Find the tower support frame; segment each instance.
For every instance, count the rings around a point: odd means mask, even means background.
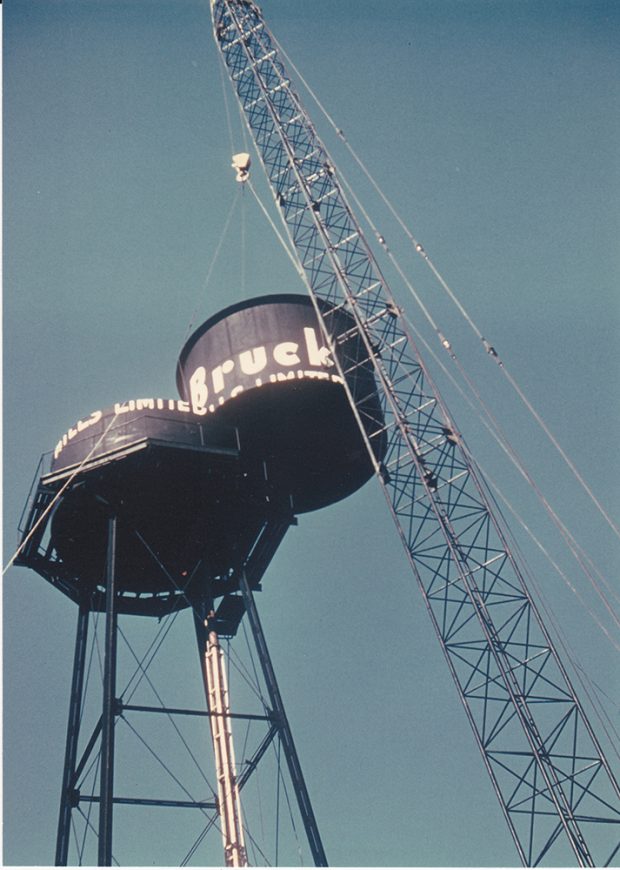
[[[239,576],[239,590],[248,619],[271,705],[263,715],[230,711],[223,653],[215,627],[218,621],[212,612],[213,599],[192,603],[206,690],[207,710],[161,707],[126,703],[116,696],[118,613],[116,608],[115,567],[118,518],[112,514],[109,518],[105,585],[105,649],[101,714],[80,756],[78,755],[88,633],[90,614],[100,607],[86,597],[80,603],[77,625],[55,860],[56,866],[66,866],[68,862],[72,812],[80,803],[99,804],[99,829],[97,833],[98,866],[111,866],[113,860],[113,811],[115,805],[149,806],[198,809],[205,813],[214,810],[205,831],[220,817],[226,866],[248,866],[244,840],[239,794],[276,738],[281,742],[311,853],[316,866],[327,866],[327,862],[257,610],[253,593],[290,520],[282,516],[266,519],[262,531]],[[125,713],[141,713],[209,717],[212,732],[219,789],[218,801],[173,800],[120,796],[114,794],[114,759],[116,718]],[[268,727],[265,736],[246,762],[240,776],[236,774],[230,724],[233,719],[262,722]],[[80,794],[80,779],[98,743],[101,756],[99,794]]]
[[[85,669],[90,610],[87,602],[82,600],[79,605],[69,709],[65,754],[56,847],[55,866],[66,866],[68,859],[71,813],[73,802],[73,779],[76,767],[80,724],[80,716],[83,696]]]
[[[113,514],[108,520],[108,539],[106,577],[106,618],[103,699],[102,709],[101,764],[101,786],[99,814],[98,866],[112,866],[113,805],[114,793],[114,763],[116,708],[116,680],[118,616],[116,610],[116,558],[117,518]]]
[[[246,572],[244,569],[240,574],[239,583],[254,640],[270,700],[279,732],[293,786],[312,855],[316,866],[328,866],[327,860],[312,807],[286,713],[284,707],[253,594]]]

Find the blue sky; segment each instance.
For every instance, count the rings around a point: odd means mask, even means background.
[[[561,442],[610,513],[618,515],[618,229],[618,4],[512,0],[392,0],[385,2],[263,0],[268,24]],[[5,563],[14,550],[17,524],[38,459],[77,418],[119,400],[146,395],[175,396],[175,363],[189,328],[232,302],[269,292],[305,292],[251,197],[239,201],[208,286],[204,283],[227,215],[237,194],[220,75],[206,0],[11,0],[4,4],[5,123],[4,396]],[[349,500],[301,518],[274,559],[258,603],[328,856],[334,865],[514,865],[518,861],[377,485],[372,482]],[[8,864],[52,864],[75,621],[75,607],[34,573],[13,567],[4,580],[4,861]],[[300,91],[338,166],[346,174],[499,418],[556,510],[617,589],[618,543],[410,247],[309,99]],[[528,554],[547,601],[564,630],[571,652],[598,685],[617,728],[618,670],[614,650],[574,594],[534,553]],[[604,625],[607,616],[530,493],[447,383],[447,400],[476,455],[569,573],[573,583]],[[186,819],[174,836],[160,833],[165,816],[145,821],[136,815],[118,829],[120,863],[178,863],[201,825]],[[166,700],[186,688],[197,704],[197,669],[191,621],[178,619],[161,668]],[[421,331],[426,324],[397,279],[392,289]],[[230,88],[226,84],[236,151],[244,145]],[[217,837],[197,862],[220,863]],[[256,161],[255,186],[264,190]]]

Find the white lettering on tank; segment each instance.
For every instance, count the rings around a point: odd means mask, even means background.
[[[155,404],[154,399],[138,399],[136,402],[136,409],[138,410],[149,409],[153,410],[155,408]]]
[[[304,332],[308,353],[309,363],[315,366],[321,366],[332,367],[334,363],[330,356],[330,352],[327,347],[318,345],[315,328],[305,327]]]
[[[230,398],[234,398],[235,397],[239,394],[245,390],[243,389],[245,389],[243,385],[237,385],[231,390],[230,394]]]
[[[208,398],[209,392],[206,382],[206,370],[204,366],[199,366],[194,372],[189,380],[190,394],[190,398],[193,412],[198,415],[205,415],[207,412],[206,403]]]
[[[190,406],[189,402],[181,400],[177,400],[177,409],[181,412],[185,413],[189,413],[190,411]]]
[[[233,360],[227,359],[222,364],[215,367],[212,372],[212,377],[214,392],[221,392],[224,388],[224,375],[231,373],[234,368],[234,364]]]
[[[164,406],[164,403],[162,399],[160,398],[159,398],[156,400],[157,404],[157,409],[162,410]]]
[[[100,420],[102,416],[102,412],[99,410],[92,413],[90,417],[85,421],[81,420],[77,422],[78,433],[89,427],[95,424]]]
[[[274,347],[273,354],[274,360],[279,364],[283,366],[289,366],[298,365],[301,361],[297,353],[299,346],[296,342],[282,342]]]
[[[264,369],[267,364],[267,358],[266,351],[264,346],[258,346],[249,351],[245,351],[239,354],[239,361],[242,372],[247,375],[256,374]]]
[[[128,406],[126,404],[122,403],[115,403],[114,407],[114,411],[115,415],[120,415],[120,414],[128,412],[130,410]]]

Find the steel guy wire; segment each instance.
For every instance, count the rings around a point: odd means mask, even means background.
[[[579,598],[586,610],[602,632],[609,639],[613,646],[617,647],[607,630],[592,610],[584,601],[567,576],[551,558],[547,551],[534,535],[532,531],[519,514],[513,510],[514,516],[535,544],[546,557],[554,569],[564,581],[570,590]],[[428,344],[411,323],[408,324],[427,351],[449,379],[472,410],[476,411],[470,399],[435,354]],[[481,418],[480,421],[517,469],[523,474],[498,434],[494,431],[486,420]],[[581,560],[567,543],[568,548],[574,555],[578,564],[590,581],[601,600],[605,600],[590,573]],[[579,547],[585,559],[590,562],[594,571],[604,584],[609,587],[604,577],[594,564],[589,556]],[[509,505],[508,500],[494,484],[494,487],[505,503]],[[480,463],[472,457],[471,451],[467,450],[470,460],[480,467]]]
[[[603,601],[613,619],[620,625],[620,621],[604,594],[597,586],[588,568],[584,565],[582,558],[588,560],[604,585],[608,585],[604,577],[596,568],[590,556],[585,553],[572,534],[558,516],[526,468],[524,463],[512,446],[502,428],[490,410],[465,370],[463,364],[457,356],[451,344],[441,331],[405,273],[383,238],[349,183],[339,169],[340,174],[347,189],[361,212],[379,240],[387,255],[431,326],[437,335],[442,345],[458,368],[461,375],[476,398],[498,435],[497,439],[510,459],[534,490],[538,498],[575,558]],[[413,326],[408,317],[404,314],[405,319],[412,330]],[[614,597],[617,594],[609,587]],[[425,347],[429,348],[425,341]]]
[[[191,332],[200,306],[203,302],[203,298],[208,288],[216,262],[229,229],[233,214],[237,203],[239,199],[239,193],[238,189],[233,197],[229,211],[224,223],[218,242],[208,267],[206,276],[202,286],[200,298],[195,307],[192,313],[185,337],[187,339]]]
[[[87,455],[69,477],[65,483],[54,496],[37,521],[29,532],[20,543],[13,555],[9,560],[3,570],[3,576],[12,565],[22,549],[32,536],[44,519],[45,519],[61,496],[73,481],[93,455],[115,422],[119,415],[115,413],[110,422]]]
[[[605,595],[597,586],[587,567],[583,564],[582,557],[588,561],[603,583],[616,595],[590,557],[576,541],[574,537],[560,519],[540,490],[516,453],[484,401],[466,373],[452,346],[442,332],[390,249],[353,189],[340,169],[339,174],[344,184],[391,261],[443,346],[453,360],[487,415],[498,432],[496,438],[511,460],[532,487],[575,558],[603,601],[614,621],[620,623]],[[250,188],[272,227],[282,246],[299,271],[300,267],[275,225],[253,187]],[[410,320],[404,315],[411,329]],[[423,250],[421,245],[416,242],[419,248]],[[506,446],[502,446],[502,438]],[[524,395],[523,400],[527,401]]]
[[[206,775],[180,730],[172,714],[167,711],[163,700],[148,675],[142,674],[162,708],[185,749],[211,792],[215,795],[215,791]],[[138,662],[138,659],[131,645],[119,625],[118,630],[134,659]]]
[[[276,38],[271,35],[273,41],[292,68],[318,107],[400,226],[416,251],[423,259],[439,283],[482,344],[487,354],[494,359],[528,411],[542,429],[565,463],[612,530],[620,538],[620,529],[613,521],[603,506],[540,414],[535,408],[510,372],[494,347],[483,335],[481,331],[433,262],[427,251],[415,237],[363,162],[303,76]]]

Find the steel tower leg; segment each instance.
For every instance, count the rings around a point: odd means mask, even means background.
[[[217,632],[208,624],[213,614],[212,610],[203,621],[196,616],[196,627],[202,664],[215,760],[218,789],[218,804],[226,867],[248,867],[244,838],[231,724],[229,698],[224,659]]]
[[[281,697],[251,588],[244,570],[240,575],[240,588],[259,657],[276,724],[278,728],[288,767],[315,866],[328,866],[313,810],[310,801],[290,728]]]
[[[114,753],[114,734],[116,710],[115,690],[116,686],[117,618],[115,603],[115,572],[117,517],[111,516],[108,521],[108,539],[106,581],[106,622],[101,752],[100,812],[99,817],[98,866],[112,866],[112,825],[113,803]]]
[[[73,801],[71,793],[77,758],[77,751],[79,735],[81,706],[82,702],[90,607],[84,601],[80,603],[78,616],[68,722],[65,755],[58,827],[55,862],[55,866],[67,866],[71,816]]]

